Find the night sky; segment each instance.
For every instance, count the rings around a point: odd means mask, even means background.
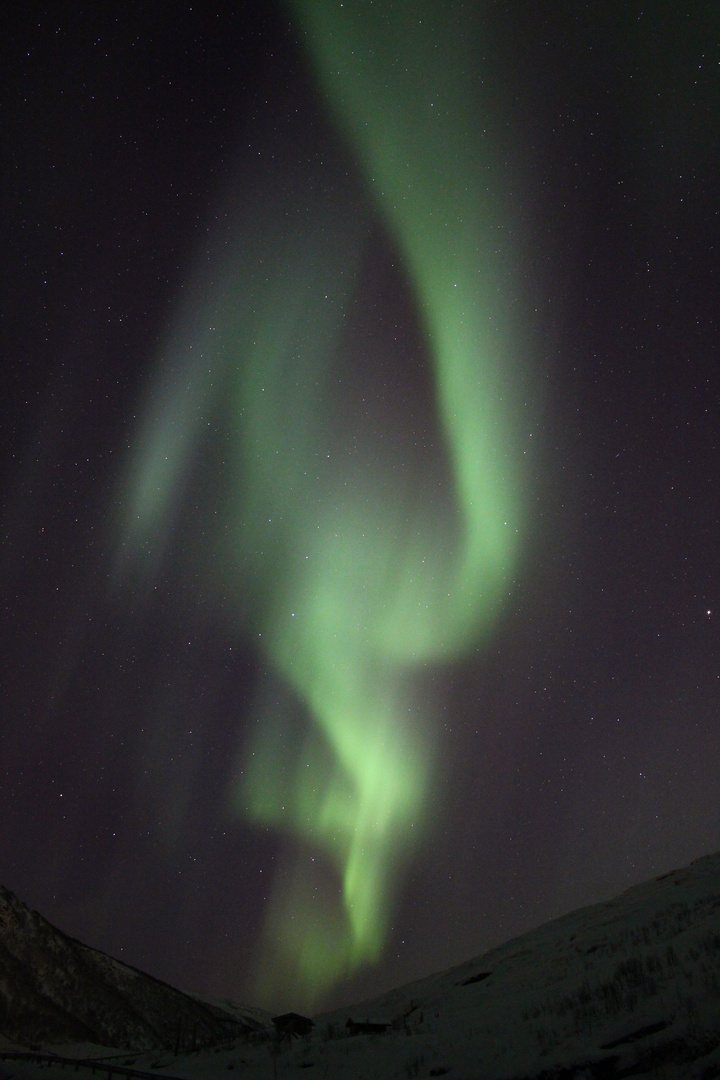
[[[0,19],[2,469],[1,530],[0,882],[66,932],[180,987],[279,1009],[344,1004],[461,961],[548,919],[720,848],[720,24],[717,4],[535,3],[319,3],[355,26],[359,80],[340,72],[340,91],[401,131],[406,103],[417,141],[406,164],[402,139],[382,146],[388,169],[407,167],[409,212],[394,209],[361,139],[329,100],[310,49],[312,3],[164,4],[11,4]],[[491,328],[488,362],[477,360],[490,435],[471,425],[461,443],[498,459],[499,525],[512,513],[513,550],[500,554],[488,617],[471,606],[437,623],[437,649],[425,642],[403,574],[425,537],[433,575],[407,570],[407,581],[431,597],[462,541],[452,453],[438,412],[429,324],[446,275],[458,272],[457,286]],[[413,793],[388,815],[388,835],[357,857],[360,894],[370,865],[388,862],[371,938],[316,987],[271,976],[276,920],[314,926],[313,950],[341,956],[344,839],[315,846],[313,815],[331,790],[354,806],[352,767],[341,778],[299,670],[326,662],[325,635],[345,640],[360,720],[337,721],[369,771],[357,784],[394,796],[411,768]],[[448,266],[446,225],[459,210],[478,211],[472,265]],[[314,775],[313,809],[287,829],[276,826],[298,762]],[[377,745],[369,716],[376,692],[408,704]],[[408,605],[366,655],[373,605],[392,607],[395,586]],[[276,630],[277,611],[298,597],[294,637]],[[337,558],[317,538],[352,519]],[[326,607],[317,626],[302,615],[327,585]],[[421,214],[426,203],[442,224],[434,247]],[[252,516],[281,521],[282,537],[261,533]],[[295,593],[300,557],[320,568]],[[407,97],[394,113],[394,73]]]

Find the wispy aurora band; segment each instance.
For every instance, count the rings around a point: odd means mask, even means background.
[[[230,490],[212,572],[220,588],[235,595],[240,623],[262,627],[256,642],[290,693],[283,705],[270,684],[257,698],[249,742],[239,767],[232,804],[249,818],[287,833],[301,844],[293,866],[276,884],[266,926],[270,955],[261,959],[258,992],[270,1002],[281,984],[310,1008],[336,980],[381,956],[395,887],[421,833],[430,787],[432,741],[411,693],[414,669],[462,655],[486,637],[517,563],[520,506],[514,427],[512,330],[502,313],[510,280],[506,258],[496,253],[502,210],[490,186],[471,30],[454,4],[407,2],[381,4],[296,0],[291,4],[323,95],[346,141],[352,146],[412,283],[434,369],[437,405],[454,478],[455,517],[446,520],[418,479],[404,492],[379,469],[377,447],[363,461],[339,466],[322,451],[324,412],[333,394],[326,377],[352,294],[358,242],[340,207],[320,212],[314,226],[276,225],[276,236],[265,238],[261,274],[247,245],[239,264],[215,268],[216,287],[198,286],[199,310],[177,328],[171,352],[199,357],[180,361],[158,384],[134,461],[126,544],[144,550],[181,505],[182,475],[212,413],[222,412],[235,441]],[[342,893],[339,906],[308,871],[315,851],[337,868]],[[295,698],[315,723],[300,741],[289,734],[284,713]]]

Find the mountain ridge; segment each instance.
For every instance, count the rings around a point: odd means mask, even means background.
[[[383,1019],[421,1050],[406,1062],[406,1076],[441,1075],[451,1071],[454,1078],[544,1078],[646,1076],[720,1078],[720,853],[701,857],[690,864],[632,886],[613,898],[564,914],[478,956],[343,1010],[333,1010],[316,1017],[317,1026],[336,1038],[348,1016]],[[384,1076],[402,1075],[391,1060],[401,1047],[388,1038]]]
[[[195,998],[146,973],[84,944],[49,923],[40,913],[31,910],[9,890],[0,885],[0,1034],[22,1043],[77,1041],[92,1041],[103,1045],[150,1049],[175,1050],[213,1045],[225,1038],[235,1037],[257,1026],[250,1017],[241,1018],[229,1010]]]
[[[241,1068],[245,1080],[264,1080],[307,1068],[336,1080],[405,1080],[450,1074],[449,1080],[602,1080],[641,1076],[649,1080],[717,1080],[720,1076],[720,852],[626,889],[617,897],[570,912],[453,967],[393,989],[370,1000],[317,1015],[304,1037],[273,1031],[268,1013],[226,1003],[226,1007],[196,999],[193,1003],[209,1011],[217,1026],[194,1030],[192,1040],[179,1038],[188,996],[60,934],[40,956],[34,975],[37,986],[59,983],[51,968],[65,958],[68,940],[85,962],[84,971],[100,972],[133,1007],[129,1027],[102,1041],[111,1046],[140,1049],[140,1034],[153,1044],[143,1055],[132,1054],[135,1069],[158,1068],[156,1048],[171,1050],[161,1060],[181,1080],[211,1080],[223,1070]],[[49,924],[0,889],[0,946],[9,938],[15,946],[15,965],[38,960],[31,946],[43,943]],[[147,998],[157,1011],[158,986],[172,993],[163,1033],[137,1031],[137,1016],[148,1018]],[[22,953],[19,927],[7,927],[10,916],[26,920],[27,949]],[[232,1040],[218,1046],[229,1012],[237,1019]],[[39,1067],[25,1063],[14,1075],[40,1080]],[[65,997],[57,989],[52,1001],[62,1010],[69,1000],[66,986]],[[47,1021],[47,1013],[34,1017],[37,1030]],[[7,980],[1,954],[0,979]]]

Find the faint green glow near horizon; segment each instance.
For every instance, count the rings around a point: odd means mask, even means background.
[[[509,319],[512,257],[502,253],[504,219],[478,99],[472,34],[453,3],[341,4],[327,0],[294,0],[292,6],[322,95],[360,166],[403,261],[432,361],[437,407],[452,472],[454,515],[441,508],[418,474],[402,481],[377,447],[366,445],[356,459],[336,453],[338,434],[332,406],[338,390],[327,378],[349,308],[362,247],[339,200],[334,215],[325,205],[314,223],[292,225],[292,213],[255,240],[247,238],[214,274],[214,290],[199,278],[197,307],[174,334],[175,375],[154,390],[128,482],[124,547],[147,557],[182,511],[184,474],[209,425],[228,431],[221,471],[228,494],[208,540],[207,572],[290,693],[291,703],[260,693],[232,794],[234,811],[294,838],[295,855],[277,876],[268,911],[266,953],[259,959],[259,991],[267,1003],[277,1002],[281,987],[298,1008],[315,1006],[333,983],[380,957],[402,871],[422,837],[431,792],[434,740],[430,706],[420,706],[413,693],[413,672],[472,650],[487,637],[517,565],[520,522],[517,421],[513,371],[519,363]],[[297,737],[299,711],[312,723]]]

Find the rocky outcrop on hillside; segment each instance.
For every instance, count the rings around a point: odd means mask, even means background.
[[[34,911],[29,910],[15,895],[0,885],[0,1032],[9,1038],[26,1043],[74,1041],[91,1041],[104,1045],[135,1049],[187,1050],[210,1046],[253,1029],[252,1021],[244,1021],[222,1008],[203,1003],[156,979],[70,938]]]

